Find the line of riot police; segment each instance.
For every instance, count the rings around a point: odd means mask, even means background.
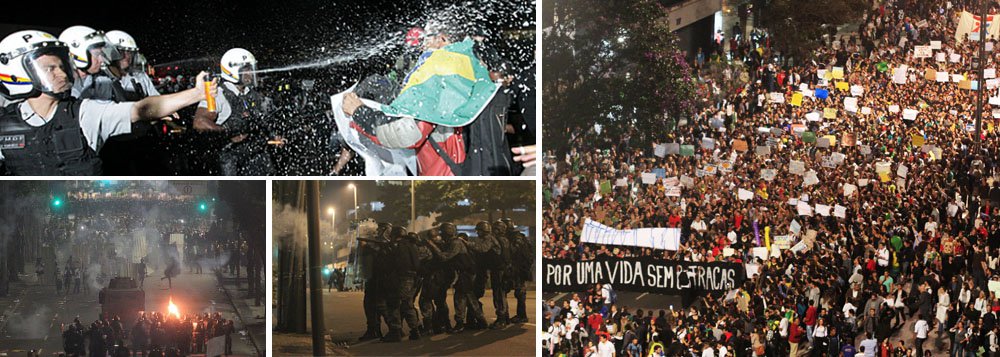
[[[508,218],[491,223],[483,220],[476,225],[476,238],[459,232],[453,223],[443,223],[434,230],[414,233],[388,223],[379,223],[374,239],[359,238],[360,269],[364,282],[364,308],[368,328],[359,341],[378,339],[384,342],[402,341],[404,321],[408,328],[410,340],[418,340],[423,335],[446,333],[457,334],[467,330],[502,329],[513,323],[527,323],[525,284],[533,275],[534,250],[528,238],[518,231]],[[489,325],[483,312],[481,300],[485,294],[487,279],[491,288],[496,315],[493,323]],[[515,317],[510,317],[507,298],[512,290],[517,302]],[[451,321],[447,301],[448,290],[453,288],[454,325]],[[382,334],[382,322],[388,326],[388,333]]]

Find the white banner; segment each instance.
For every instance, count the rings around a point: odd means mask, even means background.
[[[964,41],[967,34],[969,34],[970,39],[978,40],[981,19],[980,16],[974,15],[966,11],[961,12],[959,22],[955,34],[956,41],[960,42]],[[987,37],[1000,38],[1000,24],[998,24],[996,20],[997,15],[987,15]]]
[[[679,249],[681,228],[644,228],[624,230],[619,230],[602,224],[588,218],[585,223],[581,237],[581,242],[586,243],[625,246],[650,248],[675,251]]]

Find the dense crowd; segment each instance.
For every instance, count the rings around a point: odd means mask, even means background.
[[[580,126],[566,152],[549,151],[545,169],[544,258],[590,260],[600,256],[657,258],[701,262],[736,262],[759,268],[742,287],[726,293],[707,294],[698,303],[682,308],[620,306],[601,285],[544,305],[543,355],[708,356],[744,355],[883,356],[966,355],[1000,352],[996,324],[1000,303],[990,282],[995,279],[1000,235],[995,178],[999,151],[992,106],[986,105],[980,138],[969,128],[975,118],[975,91],[960,88],[961,82],[925,80],[927,69],[978,80],[974,65],[978,41],[955,41],[958,14],[968,2],[899,1],[873,1],[855,33],[833,36],[807,60],[788,66],[782,55],[768,46],[767,36],[752,36],[721,51],[709,61],[738,61],[747,72],[725,71],[726,79],[748,77],[747,85],[725,93],[719,83],[702,82],[723,99],[671,131],[637,127],[624,138],[601,137],[592,127]],[[678,251],[579,243],[583,222],[588,218],[618,229],[667,227],[683,229]],[[690,178],[675,197],[667,179],[644,185],[641,176],[662,167],[666,177]],[[939,40],[946,60],[913,58],[914,48]],[[670,143],[695,146],[694,155],[667,154],[655,146]],[[787,235],[801,248],[777,247],[773,237]],[[842,216],[820,213],[818,206],[843,208]],[[860,87],[862,93],[836,88],[838,82]],[[914,120],[902,118],[906,108],[920,111]],[[843,103],[845,98],[857,98],[857,108],[849,110]],[[633,144],[654,137],[654,147]],[[993,97],[997,88],[979,78]],[[906,83],[893,78],[901,66]],[[826,108],[838,109],[830,118],[822,118]],[[764,256],[752,254],[758,246],[768,248]],[[790,104],[797,93],[804,95],[800,105]],[[820,100],[817,89],[828,89],[828,98]],[[753,193],[749,199],[738,196],[740,189]],[[998,57],[991,51],[991,67]]]
[[[77,318],[72,323],[63,327],[64,352],[68,355],[83,356],[104,356],[125,357],[142,355],[158,357],[169,356],[183,356],[208,353],[209,340],[219,337],[224,338],[224,351],[226,355],[232,354],[232,335],[235,331],[233,321],[223,318],[220,313],[177,316],[154,313],[141,314],[131,328],[117,316],[100,318],[86,328]]]

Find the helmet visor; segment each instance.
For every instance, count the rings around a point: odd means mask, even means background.
[[[27,70],[35,88],[44,93],[56,95],[57,94],[68,93],[72,87],[74,72],[70,69],[69,60],[68,49],[64,47],[56,47],[43,50],[38,50],[25,57],[25,62],[24,66]]]
[[[253,63],[248,63],[239,67],[239,76],[241,84],[249,86],[257,86],[258,83],[256,65]]]

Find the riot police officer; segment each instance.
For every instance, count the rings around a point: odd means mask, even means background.
[[[506,224],[502,221],[496,221],[494,225],[495,234],[493,235],[497,242],[497,246],[494,249],[494,260],[491,265],[490,272],[491,288],[494,307],[496,311],[496,320],[490,327],[494,329],[500,329],[506,327],[509,322],[509,316],[508,305],[506,296],[509,290],[508,274],[511,264],[510,245],[506,236]]]
[[[390,258],[385,264],[392,265],[386,299],[388,305],[387,320],[389,331],[387,335],[383,337],[382,342],[397,342],[401,340],[402,332],[401,319],[405,320],[410,330],[409,340],[416,340],[420,339],[419,323],[412,303],[416,293],[416,278],[417,272],[420,268],[420,258],[414,237],[409,236],[403,227],[392,227],[389,240],[395,244],[391,247]]]
[[[458,236],[456,226],[451,223],[444,223],[439,227],[442,240],[446,247],[444,252],[433,243],[428,245],[432,252],[457,272],[458,278],[455,284],[454,305],[456,310],[455,317],[455,327],[451,332],[460,334],[465,328],[467,307],[472,315],[470,319],[485,320],[482,310],[475,298],[473,291],[473,284],[476,276],[475,265],[467,242]]]
[[[73,83],[72,95],[79,99],[94,99],[109,100],[117,102],[134,101],[139,100],[126,98],[123,90],[110,70],[111,63],[122,59],[122,55],[118,52],[116,47],[111,45],[104,32],[87,26],[72,26],[67,28],[60,34],[59,40],[69,46],[69,52],[78,80]]]
[[[111,175],[145,175],[168,174],[166,161],[167,153],[163,149],[157,147],[162,145],[157,136],[166,124],[158,121],[152,122],[133,123],[131,134],[118,136],[105,143],[107,149],[102,156],[105,173]],[[106,73],[112,78],[112,98],[103,98],[119,101],[137,101],[149,96],[161,95],[145,71],[146,63],[135,40],[131,35],[119,30],[113,30],[105,34],[106,45],[114,48],[121,59],[108,61]],[[174,113],[164,119],[169,121],[180,118]]]
[[[114,47],[121,56],[119,60],[110,62],[109,69],[116,78],[125,92],[126,98],[142,98],[160,95],[151,79],[145,71],[147,64],[134,38],[126,32],[118,30],[113,30],[106,33],[105,37],[109,44]]]
[[[364,280],[364,287],[363,306],[366,318],[367,325],[367,329],[365,334],[359,338],[359,341],[364,341],[382,337],[381,326],[381,320],[383,316],[379,313],[378,306],[378,302],[379,296],[383,294],[383,287],[385,283],[381,279],[383,275],[377,274],[376,268],[379,263],[384,261],[379,260],[381,254],[384,249],[381,237],[384,237],[393,226],[388,223],[379,223],[376,232],[376,241],[359,240],[359,253],[361,264],[360,270]]]
[[[510,321],[514,323],[524,323],[528,321],[526,309],[526,282],[533,278],[534,270],[531,268],[535,257],[533,246],[526,236],[516,229],[516,227],[510,219],[504,219],[505,226],[508,230],[507,235],[511,247],[512,263],[512,268],[510,276],[510,286],[513,290],[516,301],[516,315]]]
[[[256,66],[257,60],[249,51],[241,48],[232,48],[222,56],[220,63],[222,83],[220,90],[221,96],[215,96],[216,107],[214,112],[209,110],[207,101],[201,101],[195,113],[193,128],[200,132],[220,132],[230,138],[219,157],[222,174],[227,176],[248,175],[273,175],[273,164],[267,152],[267,140],[274,137],[280,141],[280,137],[273,136],[269,133],[270,129],[265,121],[267,112],[264,106],[264,97],[254,89],[257,84]]]
[[[448,306],[446,300],[448,290],[455,279],[455,271],[446,265],[446,261],[432,254],[422,262],[421,267],[424,272],[422,282],[419,302],[421,314],[423,318],[423,327],[424,333],[433,333],[438,334],[450,331],[451,327]],[[431,234],[424,241],[424,247],[429,249],[429,244],[439,245],[443,244],[438,234]]]
[[[101,175],[100,145],[110,137],[129,133],[133,122],[158,119],[203,99],[206,95],[205,86],[209,86],[210,94],[215,92],[215,82],[205,84],[206,72],[198,76],[196,88],[165,96],[149,97],[137,102],[116,103],[86,99],[78,100],[70,95],[74,80],[70,66],[69,47],[50,34],[40,31],[26,30],[13,33],[0,42],[0,94],[9,100],[26,99],[22,102],[7,105],[0,115],[0,156],[8,173],[18,175]]]

